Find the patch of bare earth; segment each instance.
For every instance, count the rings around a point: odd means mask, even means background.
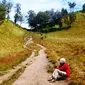
[[[12,85],[68,85],[68,83],[64,81],[56,81],[55,83],[51,83],[47,80],[50,78],[51,74],[47,73],[46,67],[48,63],[48,61],[46,57],[45,50],[45,48],[43,46],[39,45],[37,46],[40,46],[42,48],[39,52],[39,54],[36,58],[34,62],[29,66],[27,66],[27,67],[24,72],[25,73],[21,73],[23,74],[18,78],[19,79],[15,81]]]

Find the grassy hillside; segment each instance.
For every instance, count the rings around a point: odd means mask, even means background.
[[[49,61],[55,62],[58,58],[63,57],[65,57],[71,68],[71,81],[72,81],[70,85],[84,85],[85,83],[85,65],[84,67],[85,63],[85,14],[79,13],[77,13],[76,16],[76,21],[73,23],[71,28],[67,30],[64,30],[50,33],[43,35],[48,37],[47,38],[46,40],[45,38],[45,44],[43,45],[47,46],[48,50],[47,49],[48,57],[51,60]]]
[[[17,55],[19,60],[22,58],[19,56],[23,55],[21,56],[28,56],[26,55],[30,54],[30,50],[28,51],[29,50],[24,50],[23,46],[24,42],[23,39],[24,37],[28,37],[32,36],[34,41],[34,42],[39,43],[43,45],[47,48],[46,53],[47,51],[47,56],[50,62],[54,63],[55,62],[60,58],[63,57],[65,57],[71,68],[71,78],[70,82],[71,81],[70,85],[84,85],[85,83],[85,14],[78,12],[80,13],[76,13],[76,21],[73,23],[71,28],[69,29],[67,29],[59,31],[41,34],[32,32],[28,32],[23,30],[20,28],[19,28],[10,22],[5,22],[1,25],[0,26],[0,49],[1,47],[0,52],[0,57],[5,57],[10,56],[7,59],[5,58],[3,62],[7,62],[7,60],[11,59],[11,61],[16,59],[17,57]],[[5,66],[7,64],[1,63],[0,68]],[[9,65],[9,67],[12,67],[14,65],[15,61],[12,66]],[[53,64],[51,67],[51,72],[53,68]],[[30,48],[33,48],[34,50],[34,45]],[[2,68],[2,70],[4,69],[8,69],[6,68]],[[14,56],[12,55],[16,54],[16,56]],[[2,61],[1,59],[0,63]],[[12,62],[8,63],[9,64]]]
[[[6,70],[10,69],[17,65],[21,62],[23,61],[30,56],[33,50],[38,48],[39,49],[35,44],[30,45],[27,50],[26,48],[25,50],[24,45],[26,42],[24,39],[26,36],[25,36],[27,33],[27,31],[23,29],[9,21],[4,21],[4,23],[0,25],[0,75],[3,75],[4,74]],[[27,36],[29,39],[30,34],[29,36]]]
[[[22,50],[23,50],[22,44],[25,43],[23,41],[23,37],[25,33],[26,32],[22,29],[16,26],[12,23],[10,21],[6,22],[6,20],[4,23],[0,25],[0,57],[3,57],[7,55],[11,52],[13,52],[18,51],[16,52],[20,51],[19,52]]]
[[[47,47],[47,50],[46,50],[49,61],[54,63],[55,62],[61,57],[65,57],[71,68],[71,81],[70,85],[84,85],[85,83],[85,65],[84,67],[85,63],[85,14],[83,13],[76,13],[76,21],[73,23],[71,28],[69,29],[67,29],[59,31],[47,33],[42,35],[42,36],[38,34],[36,34],[36,36],[40,36],[38,37],[36,37],[35,41],[39,43],[40,43],[46,47]],[[54,67],[51,67],[51,71],[52,69]],[[35,34],[34,36],[35,38]]]

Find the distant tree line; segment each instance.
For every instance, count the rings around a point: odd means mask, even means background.
[[[68,2],[68,5],[70,9],[70,12],[66,11],[68,10],[63,8],[62,9],[61,11],[54,11],[53,9],[45,11],[41,11],[37,13],[36,14],[33,10],[29,10],[26,17],[24,17],[23,16],[22,11],[21,13],[22,8],[21,10],[21,4],[17,3],[16,2],[15,10],[14,21],[15,23],[20,22],[20,26],[23,22],[24,20],[24,18],[27,20],[28,25],[32,27],[34,30],[39,31],[43,29],[44,28],[51,28],[56,25],[58,25],[61,30],[62,27],[64,22],[67,26],[68,27],[70,27],[73,22],[75,21],[76,17],[76,15],[74,11],[76,4],[75,2]],[[7,18],[8,21],[10,18],[10,12],[11,12],[13,7],[13,3],[11,2],[12,1],[2,0],[2,2],[0,2],[0,23],[2,22]],[[83,4],[82,8],[82,12],[85,12],[85,4]]]
[[[41,12],[43,11],[38,12],[37,14],[32,10],[29,11],[27,17],[28,24],[33,28],[34,28],[34,30],[40,31],[44,28],[51,28],[56,25],[59,25],[59,28],[62,28],[62,24],[64,23],[67,24],[67,27],[70,27],[73,22],[75,21],[76,17],[76,15],[74,11],[74,8],[76,4],[74,2],[72,3],[68,2],[68,4],[70,8],[70,13],[68,13],[67,9],[61,8],[63,9],[59,12],[60,11],[54,11],[52,8],[52,10]]]
[[[52,27],[53,26],[55,25],[56,24],[54,23],[59,24],[61,20],[61,13],[57,11],[55,13],[53,10],[42,12],[38,12],[37,15],[34,11],[30,10],[28,13],[27,20],[29,24],[31,27],[36,29],[36,28],[40,29],[38,28],[44,28],[48,26]]]

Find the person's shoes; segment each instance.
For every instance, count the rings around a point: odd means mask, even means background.
[[[52,81],[54,79],[50,78],[52,79],[48,79],[48,81]]]
[[[56,81],[57,80],[53,79],[49,82],[52,83]]]

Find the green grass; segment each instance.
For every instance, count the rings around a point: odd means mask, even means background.
[[[60,28],[58,27],[60,26],[57,25],[53,26],[53,28]]]

